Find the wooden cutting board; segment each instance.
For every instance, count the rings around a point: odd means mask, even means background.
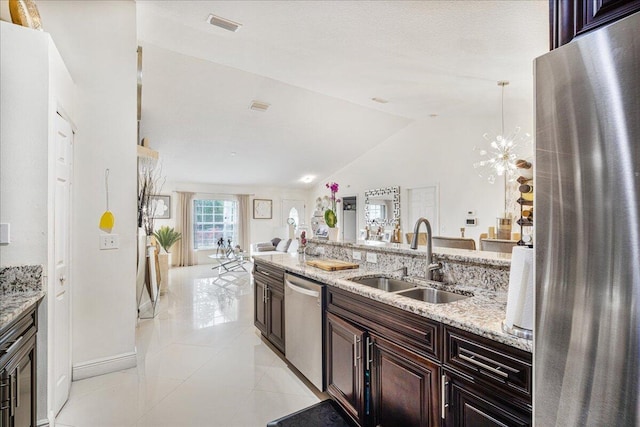
[[[313,267],[319,268],[326,271],[332,271],[352,269],[359,268],[359,265],[354,263],[336,260],[326,259],[324,260],[310,260],[306,261],[306,264]]]

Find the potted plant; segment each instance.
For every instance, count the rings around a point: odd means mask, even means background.
[[[175,231],[174,228],[167,226],[163,226],[153,233],[156,240],[163,250],[158,255],[158,260],[160,272],[160,294],[162,295],[167,292],[169,273],[168,275],[169,266],[171,262],[169,249],[182,238],[181,233]]]
[[[326,187],[330,190],[331,194],[330,201],[331,207],[325,210],[324,215],[324,219],[326,224],[329,228],[329,240],[337,241],[338,237],[338,229],[337,224],[338,220],[337,213],[337,205],[341,200],[335,197],[339,189],[339,184],[335,182],[326,183]]]
[[[167,226],[163,226],[153,233],[159,245],[163,248],[166,253],[170,253],[170,247],[182,238],[181,233],[175,231],[174,228]]]

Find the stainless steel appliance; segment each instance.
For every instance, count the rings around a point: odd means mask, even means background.
[[[288,361],[299,371],[319,390],[323,391],[323,325],[324,285],[289,274],[285,274],[285,354]]]
[[[536,98],[536,213],[536,314],[534,352],[534,418],[536,426],[640,426],[640,12],[584,36],[535,60]]]

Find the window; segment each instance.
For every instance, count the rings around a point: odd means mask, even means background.
[[[235,246],[238,241],[238,205],[237,201],[227,200],[194,200],[194,207],[193,211],[194,219],[194,249],[197,250],[217,248],[217,242],[221,237],[226,242],[229,238]]]
[[[371,220],[384,220],[386,217],[386,206],[381,204],[370,204],[368,208],[368,213],[370,221]]]
[[[293,219],[294,230],[297,230],[299,223],[299,217],[298,210],[294,207],[292,207],[289,213],[289,215],[288,219]],[[289,223],[289,222],[290,221],[286,222]]]

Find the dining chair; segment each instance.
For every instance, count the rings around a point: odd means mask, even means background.
[[[475,240],[470,238],[458,238],[438,236],[434,236],[432,239],[433,245],[435,247],[443,247],[463,249],[476,250],[476,245]]]

